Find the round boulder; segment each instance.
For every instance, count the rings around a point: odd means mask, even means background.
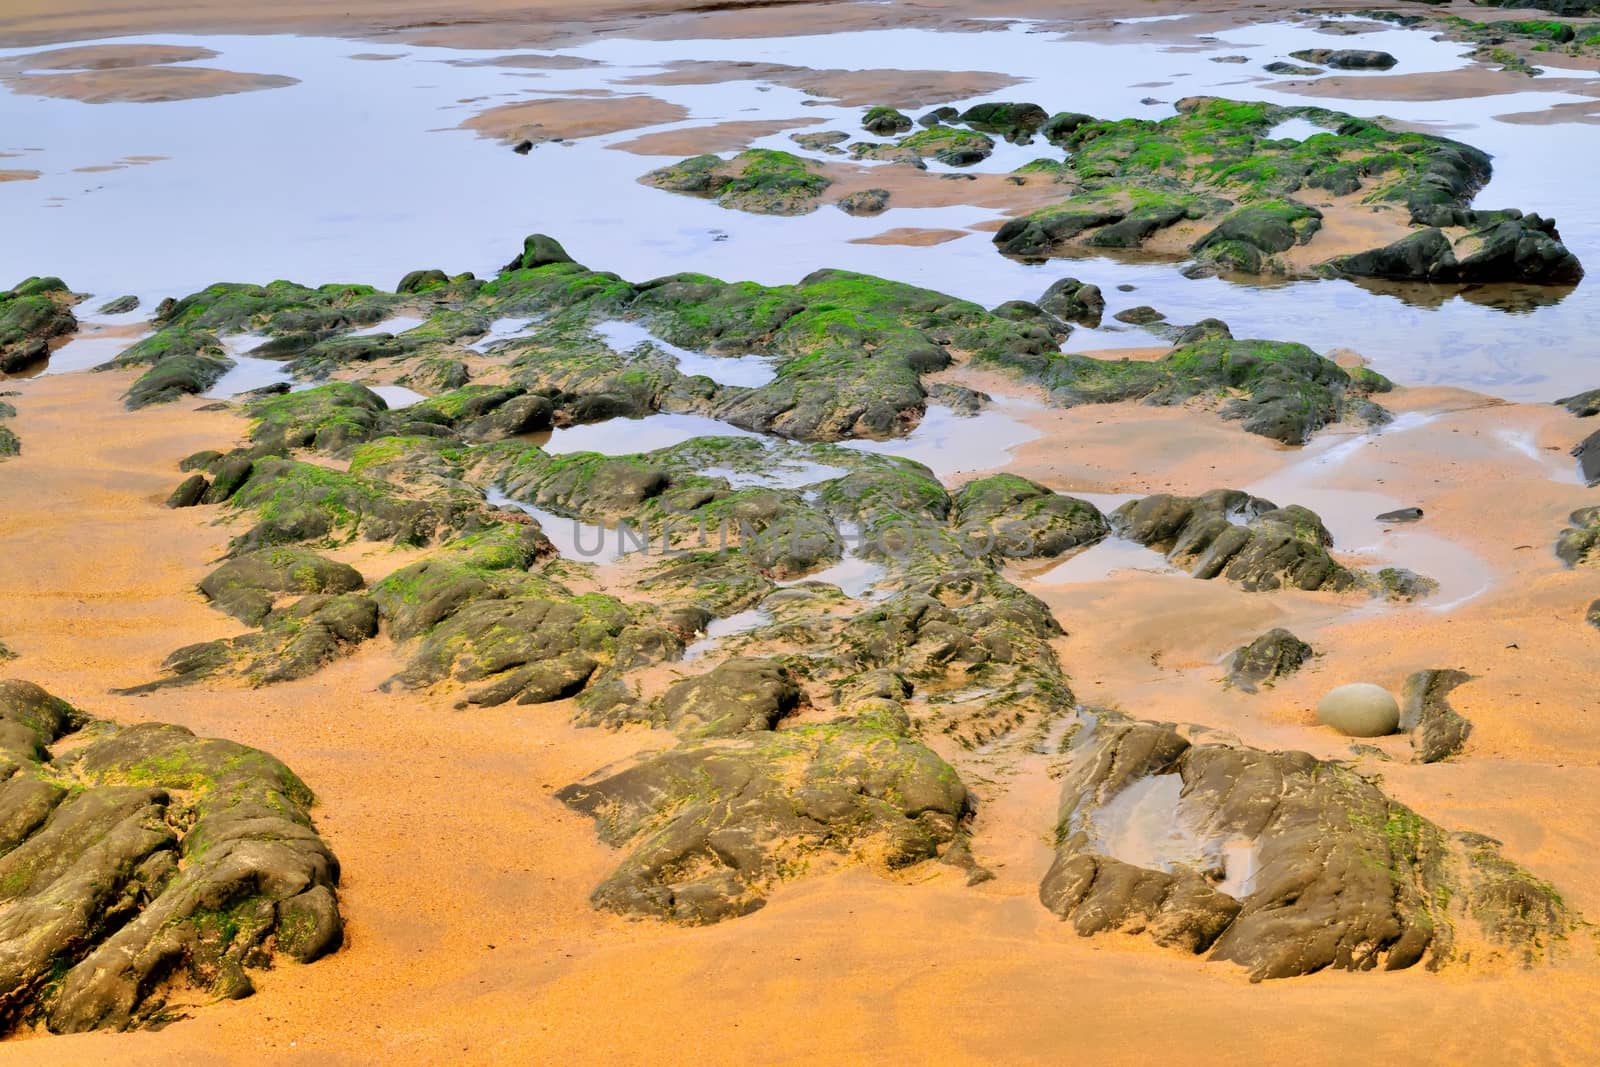
[[[1318,721],[1348,736],[1359,737],[1378,737],[1394,733],[1398,727],[1400,715],[1398,703],[1392,694],[1381,686],[1369,683],[1353,683],[1337,687],[1329,691],[1318,704],[1316,709]]]

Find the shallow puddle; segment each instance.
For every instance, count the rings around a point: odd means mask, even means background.
[[[928,404],[922,421],[905,437],[884,441],[858,439],[840,442],[843,446],[863,451],[902,457],[920,462],[943,480],[960,473],[983,471],[1005,466],[1011,459],[1015,448],[1041,436],[1040,432],[1006,412],[1007,408],[1017,409],[1030,405],[1027,401],[998,397],[976,415],[964,416],[944,405]]]
[[[762,609],[756,608],[713,620],[707,626],[702,636],[688,645],[682,658],[687,662],[699,659],[716,649],[721,642],[728,637],[753,630],[771,622],[771,615]]]
[[[547,434],[531,435],[530,439],[540,444],[547,453],[556,454],[591,451],[609,455],[618,455],[649,451],[682,443],[697,437],[718,436],[755,438],[759,435],[724,422],[700,415],[659,413],[637,419],[616,419],[555,429]]]
[[[250,350],[266,342],[269,338],[262,334],[227,335],[220,339],[229,359],[233,360],[234,366],[222,375],[213,386],[202,393],[205,398],[230,400],[244,393],[274,385],[294,383],[294,379],[283,361],[265,359],[248,355]]]
[[[628,554],[649,550],[642,532],[636,529],[612,528],[556,514],[510,498],[500,488],[491,488],[486,491],[485,501],[492,506],[516,508],[534,518],[543,532],[564,559],[601,565],[612,563]]]
[[[620,353],[627,353],[642,345],[651,345],[675,359],[681,372],[687,375],[700,375],[720,384],[732,386],[757,387],[769,383],[777,374],[771,359],[759,355],[713,356],[684,349],[657,338],[640,324],[623,321],[602,322],[591,328],[609,347]]]

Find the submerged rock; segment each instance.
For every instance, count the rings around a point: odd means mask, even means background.
[[[1289,53],[1291,58],[1336,69],[1366,69],[1389,70],[1399,62],[1393,55],[1383,51],[1350,49],[1306,49]]]
[[[112,299],[105,303],[96,312],[103,315],[115,315],[124,314],[136,310],[140,305],[140,301],[137,296],[126,295]]]
[[[1359,737],[1373,737],[1386,736],[1395,732],[1401,721],[1400,709],[1392,694],[1382,687],[1368,683],[1351,683],[1331,689],[1319,702],[1316,709],[1318,721],[1331,727],[1348,736]]]
[[[0,757],[11,769],[0,795],[0,820],[7,828],[0,877],[8,921],[0,932],[0,986],[5,998],[4,1026],[8,1031],[37,1023],[58,1034],[166,1023],[191,990],[219,1000],[248,996],[254,989],[246,970],[286,959],[309,962],[338,947],[343,933],[336,894],[339,864],[311,824],[312,793],[288,768],[268,754],[227,741],[198,738],[183,727],[150,723],[127,727],[91,718],[29,682],[0,681]],[[53,757],[52,748],[69,740],[72,747]]]
[[[1280,678],[1296,671],[1313,656],[1313,648],[1285,629],[1280,628],[1269,631],[1234,652],[1230,658],[1225,683],[1249,693],[1255,693],[1259,687],[1272,685]]]

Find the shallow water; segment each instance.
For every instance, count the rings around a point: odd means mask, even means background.
[[[715,649],[728,637],[753,630],[765,625],[771,621],[771,615],[762,609],[756,608],[713,620],[708,624],[702,636],[687,646],[682,658],[685,662],[699,659]]]
[[[531,516],[564,559],[601,565],[612,563],[627,554],[648,550],[641,542],[642,534],[636,530],[624,530],[586,522],[550,512],[511,498],[498,488],[486,489],[486,502],[492,506],[513,507]]]
[[[421,394],[408,388],[396,385],[367,385],[369,389],[383,399],[390,410],[400,410],[427,399]]]
[[[547,434],[530,435],[547,453],[556,454],[591,451],[609,455],[623,455],[669,447],[702,436],[760,437],[755,433],[709,417],[686,414],[659,413],[637,419],[615,419],[554,429]]]
[[[200,395],[213,399],[230,400],[244,393],[274,385],[291,383],[295,381],[282,361],[265,359],[248,355],[249,351],[270,339],[265,334],[226,335],[220,338],[225,351],[234,364],[213,386]]]
[[[713,356],[681,348],[664,341],[639,324],[625,321],[609,321],[590,327],[608,346],[620,353],[630,352],[642,345],[650,345],[675,358],[681,372],[687,375],[700,375],[720,384],[733,386],[758,387],[770,382],[776,377],[776,369],[771,359],[757,355]]]
[[[221,280],[363,281],[390,287],[407,268],[430,266],[491,274],[530,230],[551,230],[581,260],[636,280],[692,268],[730,278],[787,283],[822,265],[862,270],[937,288],[989,304],[1034,296],[1067,272],[1098,282],[1119,308],[1149,302],[1180,322],[1220,316],[1240,335],[1299,339],[1318,348],[1351,345],[1400,382],[1463,384],[1515,399],[1546,399],[1592,385],[1600,370],[1587,338],[1600,331],[1600,302],[1585,285],[1555,305],[1510,313],[1420,286],[1404,290],[1409,303],[1344,282],[1306,281],[1277,286],[1183,279],[1171,265],[1093,258],[1029,266],[1000,258],[983,232],[930,249],[849,243],[894,227],[966,228],[995,217],[981,208],[893,209],[874,219],[856,219],[827,206],[801,220],[753,216],[639,185],[635,178],[664,160],[610,149],[641,131],[538,147],[526,158],[453,126],[477,107],[541,94],[605,90],[646,93],[688,108],[691,117],[658,130],[729,120],[816,118],[859,137],[859,111],[755,80],[714,85],[650,86],[626,83],[676,60],[760,61],[818,67],[989,69],[1013,73],[1027,82],[995,96],[1037,100],[1049,109],[1082,108],[1108,116],[1165,116],[1178,96],[1210,92],[1290,104],[1310,103],[1435,126],[1495,153],[1497,177],[1478,199],[1485,206],[1515,205],[1559,218],[1568,244],[1589,263],[1600,263],[1600,207],[1569,164],[1592,153],[1600,129],[1579,124],[1542,127],[1499,122],[1494,117],[1580,98],[1528,79],[1529,92],[1435,102],[1314,100],[1286,92],[1259,66],[1298,48],[1348,44],[1308,22],[1242,26],[1181,49],[1151,41],[1063,35],[1014,19],[980,32],[893,30],[734,40],[645,41],[611,38],[561,52],[602,65],[544,72],[457,64],[459,50],[406,46],[391,63],[353,62],[351,42],[325,38],[156,35],[124,41],[203,45],[221,53],[206,65],[299,77],[292,87],[166,104],[90,104],[7,93],[0,95],[0,150],[43,147],[28,158],[42,179],[0,184],[0,207],[11,222],[0,268],[13,276],[53,272],[102,298],[131,291],[146,303]],[[1456,69],[1467,48],[1390,27],[1358,40],[1401,57],[1397,75]],[[90,175],[73,170],[137,155],[166,155],[161,161]],[[249,242],[217,241],[207,217],[253,235]],[[1246,65],[1211,62],[1230,53],[1250,56]],[[1141,331],[1128,331],[1112,341],[1149,343]],[[793,149],[785,131],[761,142]],[[1380,78],[1377,73],[1339,72],[1343,78]],[[1017,154],[1055,154],[1040,144]]]
[[[929,404],[921,421],[908,435],[886,441],[850,440],[840,444],[857,450],[904,457],[925,464],[938,478],[947,479],[953,475],[1002,467],[1009,462],[1016,447],[1040,437],[1040,433],[1006,412],[1030,406],[1027,401],[998,397],[976,415],[965,416],[944,405]]]

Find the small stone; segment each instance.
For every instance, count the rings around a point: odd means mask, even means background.
[[[1398,703],[1392,694],[1381,686],[1369,683],[1352,683],[1330,690],[1318,704],[1316,709],[1318,721],[1348,736],[1359,737],[1379,737],[1394,733],[1399,726],[1400,712]]]
[[[1118,321],[1135,325],[1144,325],[1165,320],[1165,315],[1153,308],[1146,305],[1141,305],[1116,313],[1113,317]]]
[[[1382,522],[1399,523],[1415,522],[1423,518],[1424,512],[1420,507],[1409,507],[1383,513],[1376,516],[1376,521]]]

